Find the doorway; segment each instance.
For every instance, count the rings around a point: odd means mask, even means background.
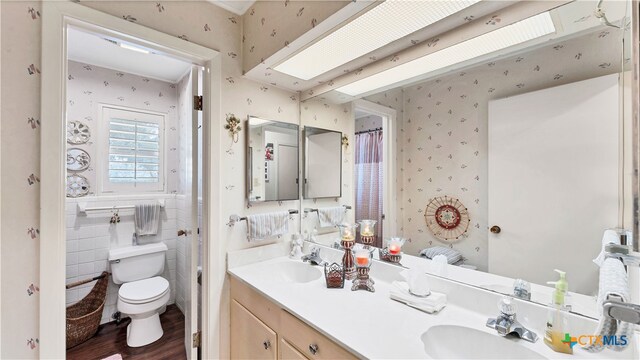
[[[363,100],[356,100],[354,104],[354,129],[352,150],[354,154],[354,173],[355,215],[356,221],[365,220],[376,220],[374,247],[384,247],[383,240],[395,234],[395,216],[396,210],[393,204],[395,190],[395,161],[391,156],[395,142],[390,140],[395,132],[395,110]]]
[[[123,350],[103,355],[146,356],[163,340],[129,344],[129,332],[136,313],[119,305],[140,289],[136,281],[152,280],[162,294],[156,300],[162,329],[159,336],[178,336],[180,345],[172,350],[188,359],[198,358],[198,340],[217,330],[210,327],[208,306],[220,299],[210,300],[207,289],[212,285],[209,259],[220,257],[219,250],[207,242],[211,229],[217,229],[216,209],[209,200],[219,192],[205,174],[211,170],[211,158],[219,157],[218,150],[209,148],[210,138],[219,134],[209,126],[212,115],[219,112],[219,53],[73,3],[45,2],[43,9],[43,69],[48,69],[42,80],[42,112],[50,115],[47,128],[42,131],[41,233],[50,240],[41,244],[41,271],[41,310],[40,325],[42,357],[61,358],[65,356],[65,308],[91,296],[95,282],[92,278],[105,270],[110,273],[104,308],[97,310],[100,326],[111,325],[125,336]],[[114,265],[122,267],[129,248],[162,254],[163,258],[143,276],[139,274],[131,278],[114,278]],[[219,349],[210,347],[216,341],[203,341],[202,355],[216,357]],[[194,109],[194,95],[203,98],[204,107]],[[64,284],[89,281],[72,288],[65,295]],[[146,205],[154,215],[146,216],[138,209]],[[131,291],[123,294],[125,284]]]

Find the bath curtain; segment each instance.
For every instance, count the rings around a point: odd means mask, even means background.
[[[355,135],[355,165],[356,197],[355,212],[356,220],[368,219],[377,220],[376,229],[376,241],[374,245],[378,247],[382,247],[382,227],[383,195],[383,133],[381,129],[375,131],[359,133]]]

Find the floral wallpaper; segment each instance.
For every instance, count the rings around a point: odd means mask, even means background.
[[[69,73],[68,80],[67,121],[80,121],[89,127],[91,137],[88,143],[80,145],[68,145],[68,148],[79,148],[85,150],[91,158],[91,162],[87,171],[77,172],[68,172],[68,174],[76,173],[86,177],[91,187],[88,195],[98,195],[96,174],[100,171],[97,167],[105,165],[98,163],[100,155],[99,138],[107,137],[101,123],[100,104],[116,105],[134,109],[147,110],[166,114],[164,127],[165,131],[165,166],[167,173],[166,193],[178,193],[178,152],[179,142],[177,104],[178,106],[178,92],[175,84],[87,64],[70,61],[68,63]]]
[[[2,2],[0,6],[2,43],[1,122],[2,209],[1,250],[2,321],[1,358],[38,359],[39,341],[38,325],[40,293],[36,290],[39,286],[39,243],[40,125],[47,117],[40,114],[40,76],[41,36],[42,3],[38,1]],[[203,1],[88,1],[80,4],[221,52],[222,58],[222,114],[233,113],[243,120],[250,114],[266,118],[298,123],[299,117],[297,94],[242,78],[242,18],[232,13]],[[279,209],[298,208],[298,202],[259,204],[247,210],[245,201],[244,160],[244,136],[234,145],[227,133],[223,133],[218,143],[225,148],[219,169],[222,174],[222,203],[227,204],[223,210],[221,221],[226,224],[231,214],[261,213]],[[262,244],[247,244],[244,225],[222,229],[218,241],[223,241],[228,249],[238,249]],[[221,322],[228,322],[228,315],[223,312]],[[227,334],[221,334],[223,344],[228,341]],[[221,127],[224,119],[214,119]],[[222,358],[227,348],[222,344]]]
[[[487,271],[487,191],[488,101],[613,73],[620,71],[621,52],[618,32],[612,29],[598,31],[567,41],[545,46],[522,54],[482,64],[475,67],[406,88],[404,92],[404,127],[402,143],[402,176],[403,234],[412,240],[403,247],[407,253],[416,254],[425,247],[443,244],[430,233],[424,219],[424,212],[427,202],[433,197],[446,195],[459,198],[469,210],[471,219],[468,237],[452,244],[445,244],[461,251],[468,263],[477,266],[479,270]]]
[[[349,1],[342,0],[336,1],[302,1],[279,0],[275,1],[256,1],[242,17],[244,24],[244,31],[242,40],[243,58],[243,71],[247,72],[284,47],[343,7],[349,4]]]
[[[375,115],[366,115],[355,119],[355,132],[361,131],[374,130],[382,127],[382,117]]]

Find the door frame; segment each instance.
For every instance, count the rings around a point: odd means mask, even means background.
[[[188,60],[204,67],[203,91],[204,97],[203,120],[203,234],[202,315],[202,353],[204,358],[218,358],[220,353],[220,296],[222,292],[225,270],[225,251],[222,242],[210,243],[211,234],[220,233],[220,203],[214,200],[220,198],[220,173],[215,170],[221,156],[221,149],[219,145],[221,114],[221,57],[219,52],[72,2],[45,1],[42,5],[42,56],[41,111],[43,115],[41,139],[40,244],[40,303],[39,308],[40,358],[66,358],[66,306],[65,302],[66,258],[65,186],[66,178],[65,156],[66,150],[66,82],[67,78],[66,49],[66,30],[69,25],[115,35],[128,41]]]
[[[397,174],[399,173],[397,167],[401,164],[397,160],[394,154],[398,154],[397,150],[398,146],[397,140],[398,134],[397,113],[395,109],[365,100],[361,99],[357,99],[352,102],[352,114],[354,114],[354,124],[355,122],[355,109],[359,109],[381,117],[383,125],[383,145],[384,149],[383,154],[383,213],[385,217],[383,221],[383,233],[385,232],[392,235],[397,234],[398,224],[398,218],[400,202],[398,198],[397,187]],[[355,138],[353,145],[355,148]]]

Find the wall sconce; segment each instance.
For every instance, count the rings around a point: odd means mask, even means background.
[[[348,148],[349,144],[349,140],[347,135],[343,135],[341,140],[342,144],[345,149]]]
[[[234,143],[237,143],[239,139],[239,133],[241,130],[240,122],[241,124],[241,122],[234,114],[230,113],[232,114],[227,114],[226,119],[225,130],[229,131]]]

